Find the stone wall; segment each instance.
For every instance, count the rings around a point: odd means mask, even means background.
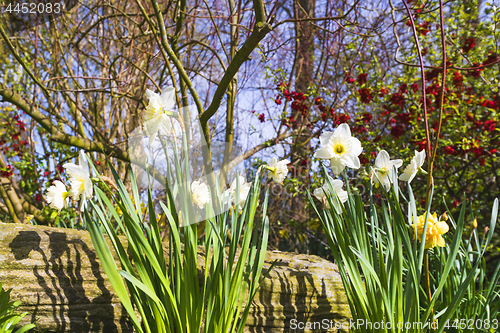
[[[37,321],[37,331],[54,332],[73,332],[77,333],[96,332],[110,333],[115,332],[133,332],[132,327],[125,312],[107,280],[95,254],[89,234],[84,231],[25,225],[0,223],[0,281],[5,289],[12,288],[11,299],[22,301],[20,311],[28,312],[24,322]],[[335,265],[316,256],[296,255],[281,252],[269,251],[266,259],[267,263],[280,260],[263,283],[254,302],[248,319],[246,332],[303,332],[290,329],[290,320],[294,319],[298,322],[320,322],[324,320],[345,321],[349,316],[349,309],[339,276]]]

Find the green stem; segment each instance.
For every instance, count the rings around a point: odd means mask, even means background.
[[[430,283],[429,262],[429,256],[428,249],[425,249],[425,257],[424,270],[426,286],[427,295],[429,303],[430,304],[431,304],[432,296]],[[435,330],[433,329],[435,320],[434,316],[433,309],[431,311],[431,315],[433,324],[430,329],[432,333]]]

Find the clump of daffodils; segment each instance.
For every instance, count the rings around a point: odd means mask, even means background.
[[[82,149],[79,154],[79,164],[69,163],[64,164],[62,168],[65,168],[68,175],[71,186],[69,192],[66,187],[61,181],[57,180],[47,189],[47,201],[50,205],[50,207],[59,210],[59,211],[69,206],[69,197],[76,201],[76,200],[80,199],[80,210],[83,211],[86,205],[87,199],[92,197],[93,193],[93,184],[90,175],[87,159],[85,152]]]
[[[360,141],[356,138],[351,136],[350,128],[347,124],[343,123],[336,128],[334,132],[326,132],[321,135],[320,139],[321,147],[314,155],[315,158],[324,159],[330,159],[332,172],[335,174],[340,174],[346,166],[355,169],[360,169],[360,161],[358,157],[363,151]]]
[[[328,182],[325,182],[323,186],[313,191],[313,193],[316,198],[324,203],[325,208],[329,209],[330,205],[326,195],[329,195],[336,211],[338,214],[342,214],[342,209],[341,205],[347,201],[348,197],[347,192],[342,189],[344,183],[340,180],[329,177],[331,183],[333,188],[333,194],[331,191]],[[336,198],[333,196],[335,194]]]
[[[446,222],[437,218],[437,213],[428,216],[428,223],[425,238],[425,249],[431,249],[435,247],[435,246],[444,247],[445,243],[444,239],[442,235],[448,232],[449,228]],[[416,230],[416,236],[418,240],[422,240],[422,237],[426,218],[426,214],[420,216],[418,216],[416,223],[414,218],[412,226]]]

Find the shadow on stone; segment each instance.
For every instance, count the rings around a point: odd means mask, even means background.
[[[12,298],[22,302],[20,311],[29,313],[21,323],[37,321],[37,332],[63,332],[88,333],[92,332],[115,333],[133,333],[133,328],[119,300],[115,294],[100,265],[87,232],[72,230],[56,229],[47,227],[6,224],[0,223],[0,279],[6,289],[12,288]],[[262,277],[276,259],[276,264],[267,277],[263,280],[256,296],[251,305],[244,332],[263,333],[294,332],[335,332],[335,330],[311,329],[302,330],[291,327],[291,321],[306,323],[329,321],[348,321],[350,316],[349,307],[336,265],[316,256],[298,255],[276,251],[268,251]],[[201,255],[198,270],[205,272]]]
[[[23,260],[29,258],[31,251],[38,252],[43,259],[44,267],[35,264],[32,269],[38,283],[50,301],[53,314],[53,329],[44,332],[118,332],[111,303],[112,295],[104,284],[105,278],[101,273],[99,264],[96,259],[96,253],[80,239],[68,239],[66,233],[45,231],[49,241],[48,250],[44,251],[40,246],[41,238],[38,232],[32,231],[20,231],[12,241],[9,246],[16,260]],[[85,278],[82,274],[82,259],[90,264],[90,270],[93,276],[92,280],[100,291],[98,296],[91,300],[86,295],[84,286]],[[34,308],[30,319],[34,322],[37,318],[39,303]],[[127,327],[127,321],[123,318],[123,324]],[[106,317],[101,316],[106,312]]]
[[[314,256],[296,255],[271,251],[266,262],[270,263],[272,259],[280,258],[269,275],[263,282],[256,298],[253,302],[253,308],[247,321],[247,331],[252,333],[299,332],[335,332],[334,326],[336,321],[345,321],[348,317],[348,307],[344,300],[345,294],[338,292],[342,289],[342,283],[339,277],[334,264]],[[304,330],[297,327],[299,323],[316,325],[315,329]]]

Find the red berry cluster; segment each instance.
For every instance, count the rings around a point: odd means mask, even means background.
[[[354,125],[353,127],[352,125],[351,131],[354,133],[362,134],[364,133],[368,133],[368,129],[364,126],[362,125]]]
[[[261,123],[265,122],[265,114],[263,113],[259,114],[257,114],[257,116]],[[254,110],[252,111],[250,111],[254,114],[256,114],[256,111]]]
[[[498,149],[494,148],[489,149],[484,147],[484,145],[481,145],[481,141],[475,138],[472,143],[472,147],[468,149],[463,149],[462,145],[450,145],[443,148],[443,152],[448,155],[460,156],[464,156],[466,154],[471,153],[476,158],[480,160],[480,166],[484,166],[486,162],[485,158],[486,156],[495,154]]]
[[[350,116],[349,115],[345,113],[337,114],[333,108],[328,108],[328,107],[324,105],[324,101],[323,98],[319,97],[314,100],[315,104],[318,108],[321,113],[320,116],[322,121],[324,122],[328,119],[328,114],[330,114],[335,125],[339,125],[346,122],[350,120]]]
[[[416,27],[417,32],[421,34],[422,36],[426,36],[429,33],[430,29],[430,25],[428,21],[425,21],[425,22],[418,24]]]
[[[481,63],[475,62],[473,64],[474,69],[468,71],[467,74],[469,76],[476,78],[480,77],[482,71],[484,71],[484,68],[474,68],[481,66]]]
[[[389,90],[387,88],[383,87],[382,87],[379,92],[378,95],[380,97],[382,97],[389,93]]]
[[[426,81],[432,81],[437,79],[441,73],[442,72],[441,69],[436,68],[426,71],[425,72],[425,77]]]
[[[365,73],[361,73],[363,74],[359,74],[357,78],[357,81],[359,85],[364,85],[367,81],[367,74]]]
[[[368,130],[365,126],[369,124],[373,119],[372,113],[366,112],[357,117],[355,120],[355,124],[351,127],[351,131],[354,133],[360,134],[362,139],[366,139],[366,135],[365,137],[364,134],[368,134]],[[342,116],[349,116],[346,114],[342,114]],[[344,122],[346,121],[341,121]]]
[[[406,99],[405,94],[409,93],[408,92],[408,86],[406,83],[402,83],[398,89],[398,91],[390,95],[389,100],[390,105],[394,107],[404,108],[406,103]],[[387,105],[383,105],[385,110],[391,112],[395,109]],[[418,89],[418,84],[416,88],[415,88],[412,84],[412,90]],[[388,93],[387,89],[384,88],[386,93]],[[379,93],[380,97],[381,93]]]
[[[439,94],[441,87],[438,83],[433,83],[426,87],[426,91],[427,95],[431,95],[436,96]]]
[[[484,106],[484,107],[498,110],[500,106],[499,104],[499,100],[497,99],[495,100],[485,100],[478,105]]]
[[[10,157],[18,156],[22,156],[25,152],[28,141],[21,139],[23,132],[26,131],[26,126],[24,122],[20,118],[17,114],[13,116],[14,122],[5,121],[4,124],[9,134],[4,137],[0,139],[0,150],[5,154]],[[1,169],[0,172],[3,177],[9,177],[13,175],[14,169],[11,165],[7,165],[6,168]],[[9,140],[3,139],[9,137]]]
[[[290,127],[294,129],[298,128],[298,124],[296,119],[295,119],[293,115],[291,115],[287,118],[282,119],[282,123],[287,127]]]
[[[488,66],[493,64],[499,61],[500,60],[499,56],[493,53],[490,53],[487,58],[482,64],[484,66]]]
[[[367,82],[367,74],[365,73],[360,73],[355,80],[350,74],[346,73],[346,77],[345,81],[351,84],[356,82],[359,87],[358,91],[357,91],[360,97],[361,102],[365,104],[368,104],[372,102],[373,98],[373,93],[369,88],[365,86]]]
[[[468,37],[464,42],[462,46],[462,51],[465,53],[467,53],[473,49],[476,45],[476,39],[473,37]]]
[[[459,73],[461,72],[455,71],[453,74],[453,80],[452,78],[453,84],[456,88],[458,88],[462,87],[463,83],[463,76]]]
[[[496,121],[489,119],[491,120],[486,120],[483,125],[483,129],[488,132],[494,132],[498,123]]]
[[[306,101],[307,97],[304,93],[296,91],[290,91],[288,88],[289,84],[286,84],[282,82],[278,82],[277,89],[279,94],[275,100],[276,104],[280,105],[282,102],[282,98],[286,98],[287,100],[292,102],[290,106],[292,110],[292,114],[286,118],[281,121],[285,126],[294,128],[294,129],[298,127],[298,116],[306,117],[308,112],[309,112],[310,106]],[[321,116],[323,120],[326,120],[326,108],[323,104],[322,98],[316,98],[314,102],[323,113]],[[265,120],[264,115],[265,114],[261,114],[258,119],[262,122]]]
[[[351,119],[350,115],[346,113],[341,113],[343,114],[332,114],[334,124],[338,126],[339,125],[342,123],[346,123]]]
[[[403,93],[401,92],[397,92],[393,94],[392,95],[390,99],[391,104],[398,106],[402,108],[405,106],[405,97]]]
[[[13,170],[11,166],[12,165],[7,165],[6,168],[2,168],[4,169],[0,171],[0,172],[3,178],[4,177],[9,177],[13,175]]]
[[[476,78],[480,76],[482,71],[484,71],[485,67],[480,68],[476,68],[482,66],[488,66],[493,64],[499,61],[499,56],[493,53],[488,55],[487,59],[481,63],[477,62],[473,62],[473,69],[469,70],[466,74],[470,76]]]
[[[451,146],[446,146],[444,149],[445,154],[451,155],[455,153],[455,149]]]
[[[350,84],[354,83],[355,82],[357,81],[348,73],[346,73],[345,76],[345,81]]]
[[[395,139],[399,139],[406,131],[404,127],[403,126],[398,124],[399,125],[396,125],[391,128],[391,132],[390,132],[392,136],[394,136]]]
[[[424,140],[416,141],[414,142],[417,147],[419,151],[421,151],[427,148],[427,141],[426,139],[422,139]]]
[[[373,95],[369,89],[364,87],[360,89],[359,88],[358,93],[359,93],[361,102],[365,104],[369,104],[373,99]]]
[[[425,21],[415,26],[417,33],[421,34],[422,36],[426,36],[429,32],[431,27],[429,22],[427,21]],[[411,20],[407,20],[406,25],[409,27],[411,27]],[[418,14],[421,12],[421,9],[418,9],[414,12]]]
[[[364,122],[366,124],[372,121],[373,117],[371,113],[366,112],[361,115],[360,120]]]

